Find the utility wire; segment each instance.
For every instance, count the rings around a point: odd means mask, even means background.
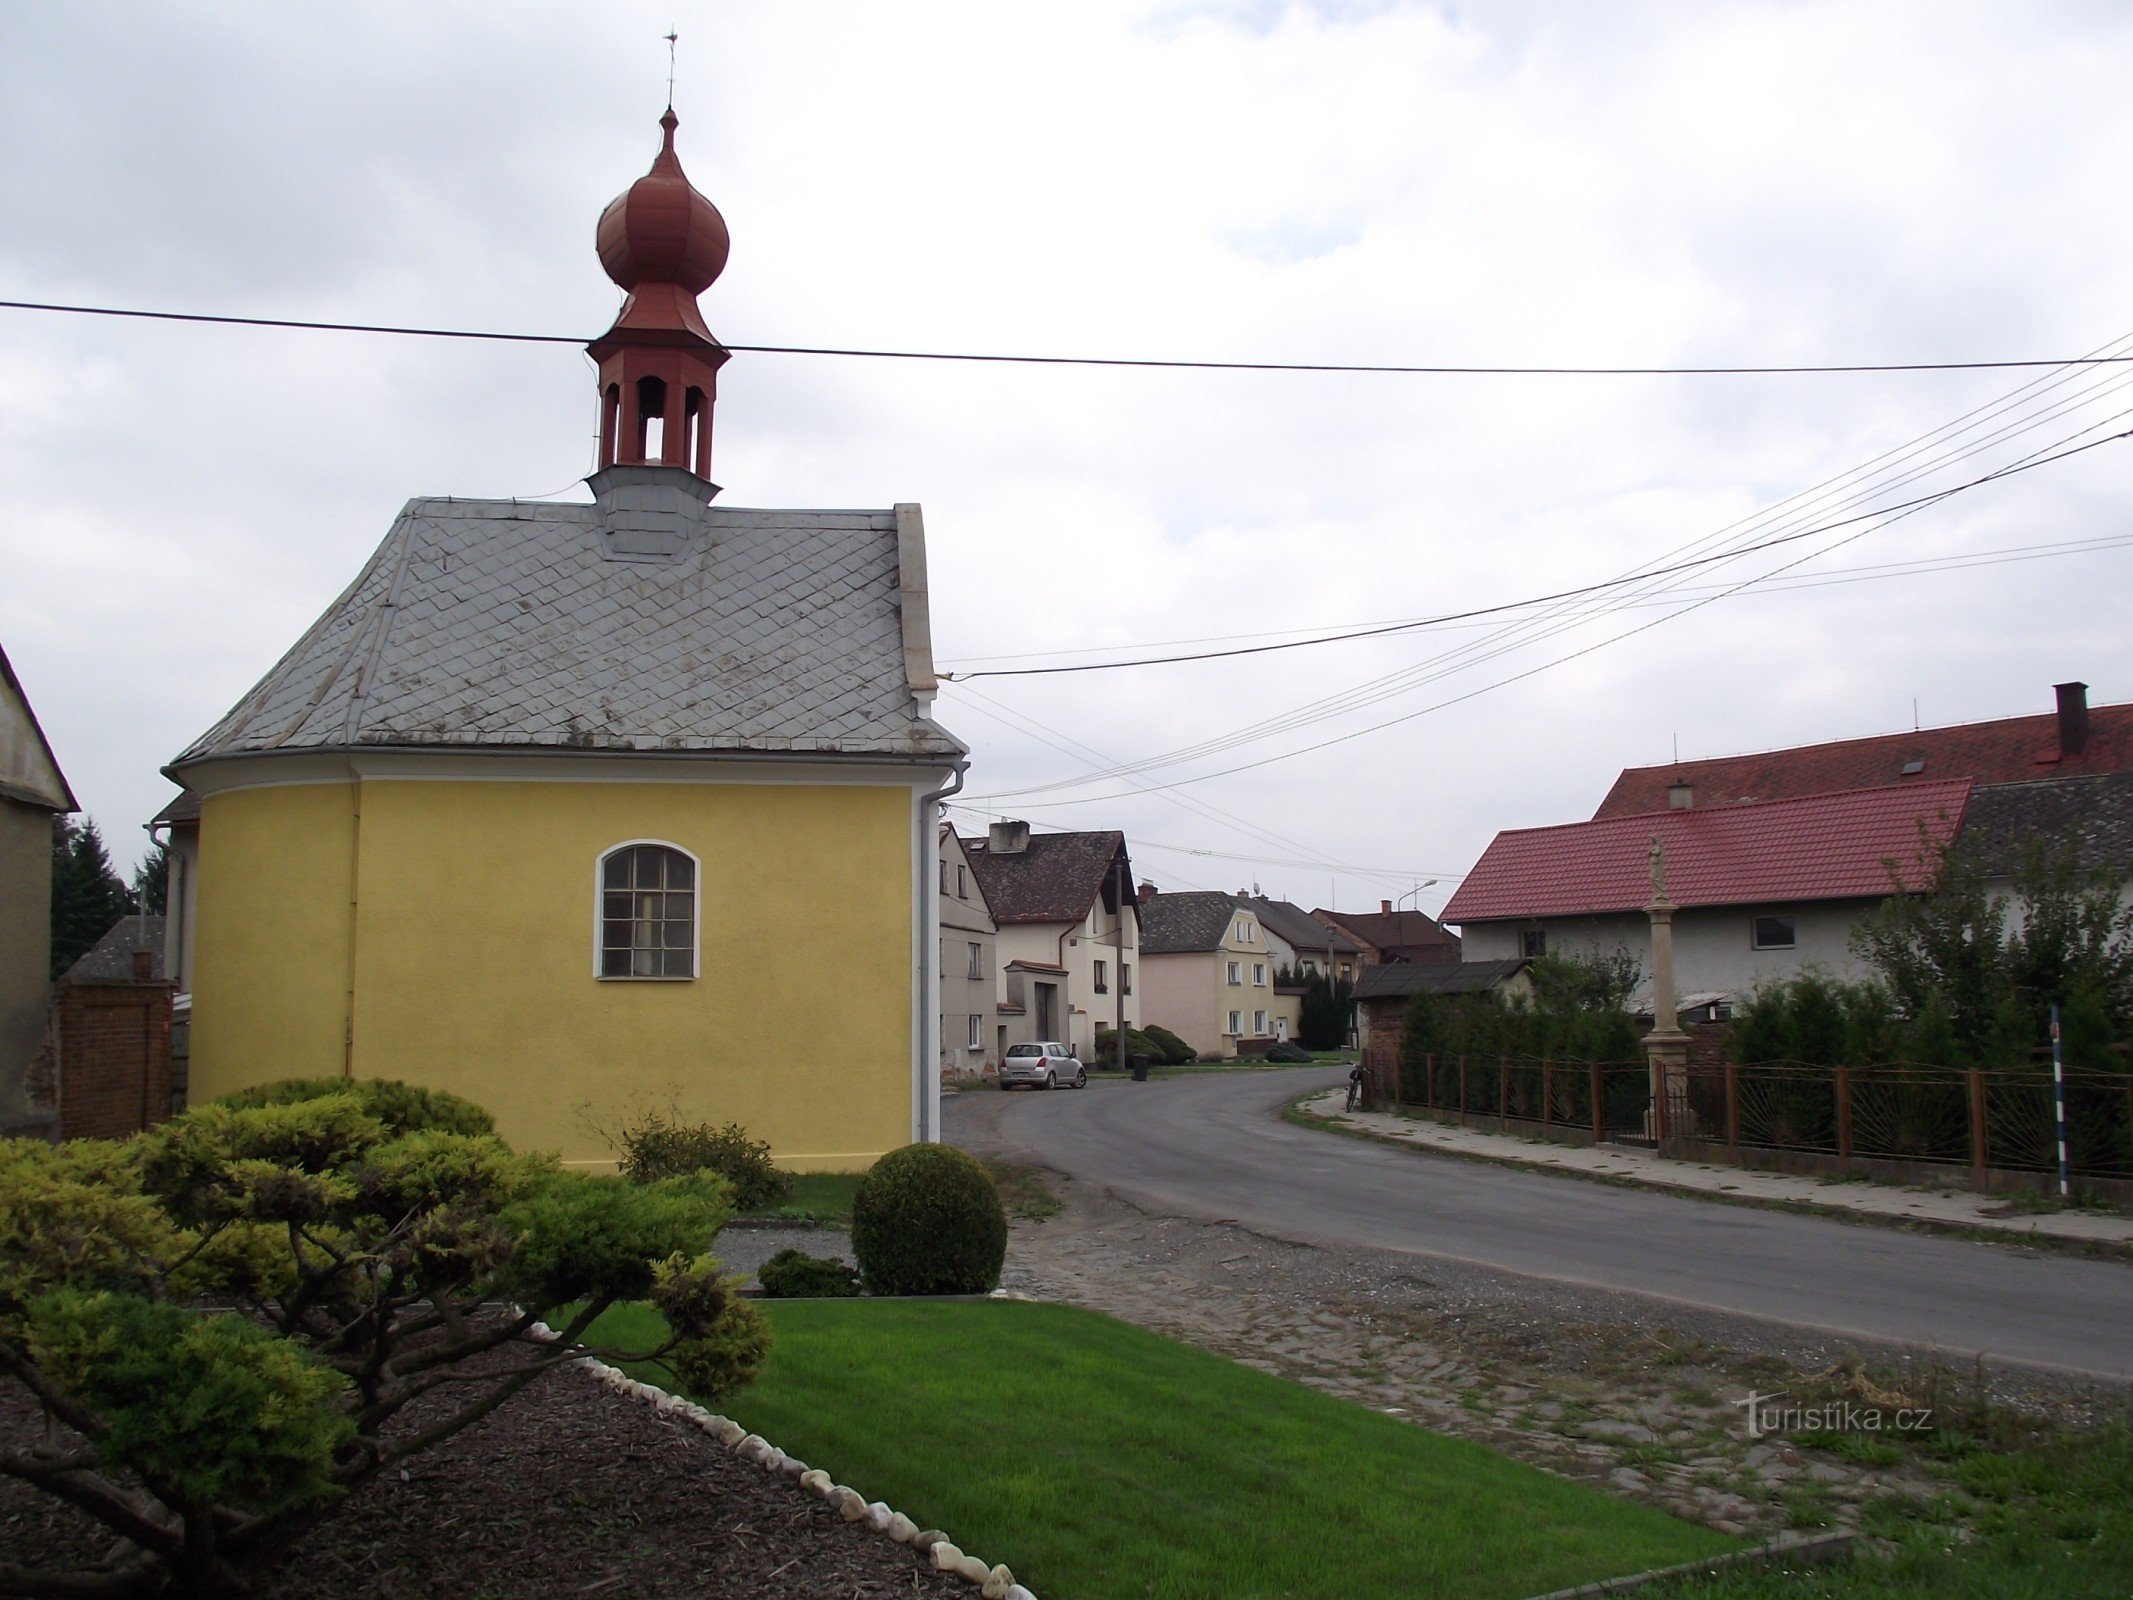
[[[1436,627],[1444,624],[1511,612],[1598,593],[1739,558],[1744,555],[1828,533],[1872,518],[1923,507],[2009,476],[2055,462],[2111,442],[2133,437],[2132,429],[2037,460],[2008,466],[1964,483],[1917,498],[1720,552],[1544,595],[1461,612],[1295,640],[1175,655],[1133,658],[1117,661],[940,673],[944,681],[966,681],[978,678],[1092,672],[1220,659],[1277,652]]]
[[[1793,364],[1603,366],[1293,362],[1021,354],[733,343],[723,347],[734,353],[818,356],[886,360],[1168,370],[1450,376],[1642,377],[1659,376],[1791,376],[2011,370],[2130,364],[2133,355],[1988,360]],[[519,343],[585,345],[585,336],[182,312],[6,299],[0,309],[213,325]]]

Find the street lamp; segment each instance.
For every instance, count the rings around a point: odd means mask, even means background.
[[[1435,885],[1439,880],[1433,878],[1419,884],[1402,896],[1394,903],[1398,920],[1396,930],[1401,947],[1406,946],[1403,902],[1417,898],[1421,892]]]

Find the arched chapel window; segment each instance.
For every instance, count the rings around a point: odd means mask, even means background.
[[[617,847],[601,858],[598,972],[603,979],[688,979],[696,976],[697,910],[697,862],[687,852],[661,843],[637,843]]]

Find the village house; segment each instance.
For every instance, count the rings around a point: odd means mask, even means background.
[[[917,506],[839,511],[718,508],[710,472],[717,371],[727,358],[696,306],[728,257],[726,224],[681,171],[670,110],[652,169],[600,216],[597,253],[626,299],[613,327],[587,348],[598,373],[598,449],[590,503],[414,499],[353,582],[255,688],[165,770],[198,800],[197,859],[186,867],[193,1097],[291,1076],[397,1077],[462,1094],[490,1109],[505,1139],[585,1167],[612,1160],[607,1133],[654,1109],[687,1122],[739,1122],[795,1170],[852,1170],[939,1129],[937,801],[957,784],[966,749],[935,722],[923,523]]]
[[[998,929],[962,841],[953,825],[944,821],[939,829],[938,893],[940,909],[940,1068],[945,1078],[974,1078],[996,1068],[1009,1043],[1005,1023],[999,1014]]]
[[[1132,870],[1124,835],[1118,831],[1035,833],[1025,821],[991,823],[985,838],[963,843],[996,926],[1001,975],[996,1052],[1023,1040],[1055,1040],[1069,1045],[1085,1061],[1092,1060],[1096,1029],[1140,1025],[1142,1010],[1136,984],[1141,957],[1141,925],[1134,903]]]
[[[1462,957],[1460,938],[1418,908],[1394,906],[1393,901],[1381,900],[1378,913],[1341,912],[1322,908],[1313,909],[1311,916],[1326,926],[1337,930],[1358,945],[1362,964],[1458,962]]]
[[[28,1068],[44,1047],[50,987],[50,937],[54,817],[79,808],[5,651],[0,649],[0,1136],[44,1129],[50,1109],[32,1103],[27,1082]]]
[[[1144,884],[1140,908],[1144,970],[1143,1017],[1175,1033],[1203,1057],[1227,1059],[1260,1052],[1293,1035],[1298,1021],[1299,993],[1276,991],[1277,971],[1294,953],[1275,944],[1254,905],[1245,897],[1209,891],[1159,892]]]

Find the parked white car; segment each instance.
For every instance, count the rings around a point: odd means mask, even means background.
[[[1047,1089],[1056,1089],[1064,1082],[1075,1088],[1085,1088],[1087,1081],[1086,1070],[1067,1045],[1056,1041],[1040,1041],[1011,1046],[1002,1062],[998,1078],[999,1088],[1006,1090],[1020,1084]]]

